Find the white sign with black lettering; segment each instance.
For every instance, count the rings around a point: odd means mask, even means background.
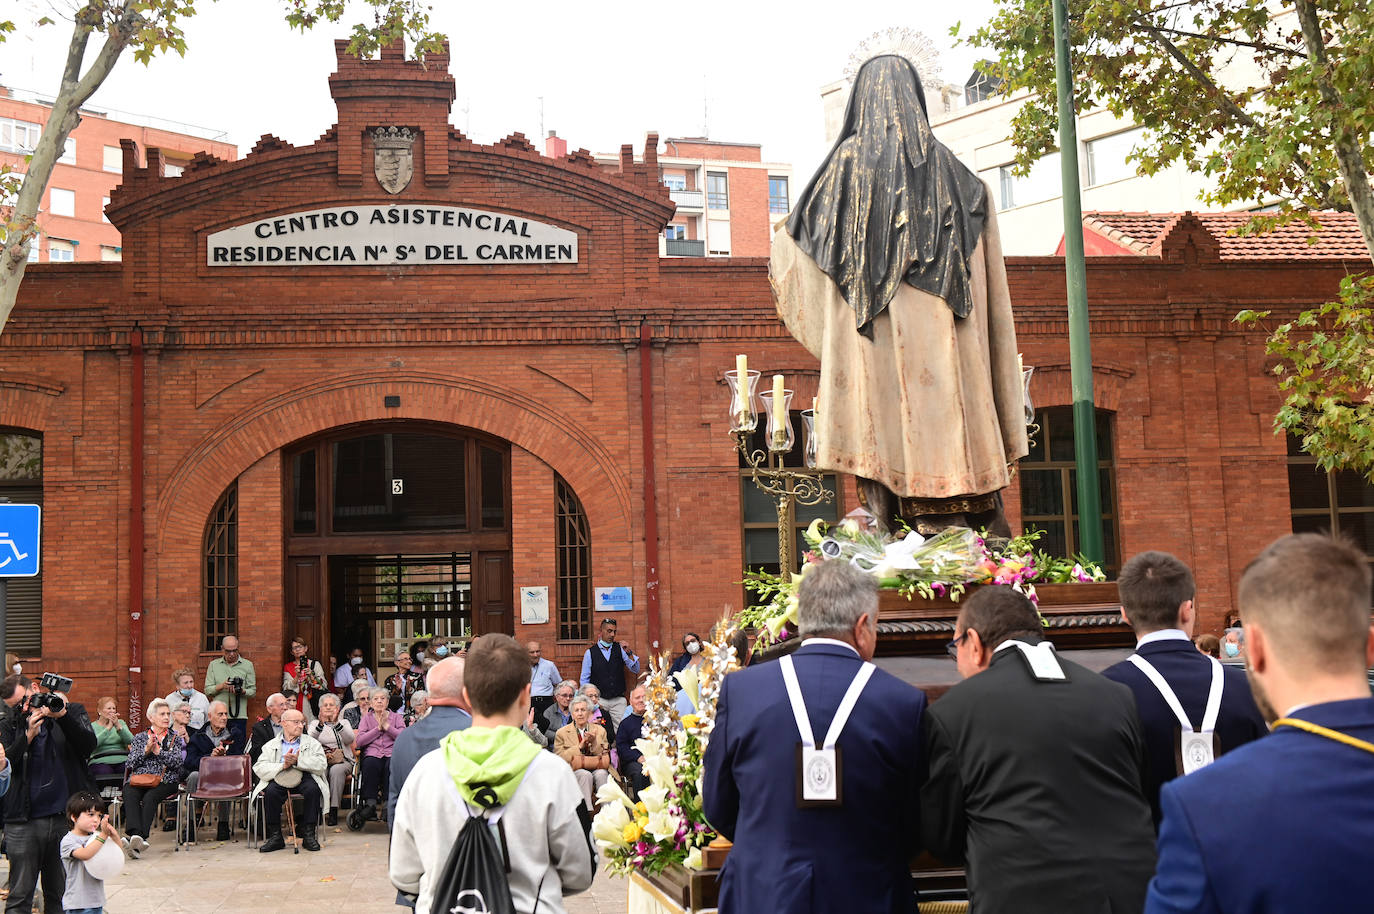
[[[574,231],[508,214],[452,206],[363,204],[283,214],[214,232],[207,237],[207,265],[212,266],[341,266],[421,264],[573,264],[578,262],[578,238]]]

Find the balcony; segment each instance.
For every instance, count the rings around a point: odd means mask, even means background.
[[[679,210],[702,210],[704,202],[703,197],[703,192],[699,190],[670,190],[670,199],[678,206]]]
[[[663,239],[664,248],[661,253],[665,256],[682,257],[702,257],[706,256],[704,240],[670,239]]]

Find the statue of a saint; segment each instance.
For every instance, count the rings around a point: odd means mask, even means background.
[[[882,522],[898,517],[925,533],[951,526],[988,527],[994,534],[1009,535],[999,493],[1010,481],[1010,465],[1028,452],[1023,393],[1011,304],[989,188],[933,136],[916,67],[901,56],[885,55],[872,58],[857,73],[838,141],[774,237],[769,270],[778,311],[792,335],[822,362],[817,414],[818,467],[860,476],[860,497]]]

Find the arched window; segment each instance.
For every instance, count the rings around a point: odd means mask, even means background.
[[[205,531],[203,551],[203,629],[202,650],[208,652],[219,651],[221,640],[227,635],[238,635],[237,610],[238,567],[237,544],[237,480],[224,491],[210,514]]]
[[[591,578],[591,558],[589,524],[583,506],[571,487],[561,476],[555,474],[556,562],[558,610],[558,641],[588,641],[591,637],[592,595]]]
[[[1039,430],[1033,437],[1029,453],[1019,464],[1022,525],[1025,530],[1038,529],[1045,532],[1037,545],[1052,555],[1065,556],[1081,552],[1079,524],[1072,407],[1051,407],[1035,411]],[[1119,565],[1112,425],[1112,412],[1098,408],[1095,417],[1105,560],[1104,569],[1113,577]]]
[[[0,429],[0,496],[15,504],[43,504],[43,457],[42,438],[37,434],[21,430]],[[38,574],[32,577],[11,577],[7,584],[6,618],[7,624],[5,649],[23,657],[42,654],[42,564]]]

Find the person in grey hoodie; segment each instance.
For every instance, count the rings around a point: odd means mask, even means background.
[[[456,837],[470,815],[500,815],[509,867],[509,886],[516,911],[564,914],[563,896],[587,890],[594,878],[596,858],[591,846],[590,820],[571,770],[562,760],[542,750],[521,731],[530,707],[530,677],[527,653],[508,635],[490,634],[476,639],[467,653],[463,691],[472,710],[471,727],[445,735],[438,748],[421,757],[406,780],[396,804],[390,852],[390,879],[399,892],[414,899],[416,914],[438,914],[432,893]]]

